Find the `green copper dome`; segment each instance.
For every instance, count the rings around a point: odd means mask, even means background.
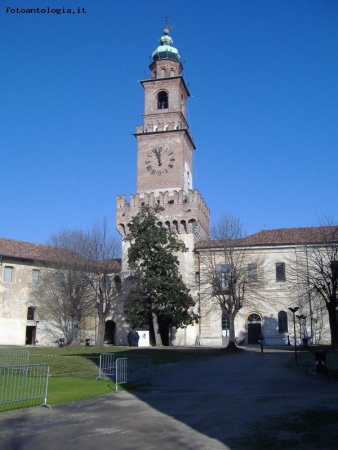
[[[180,56],[178,50],[172,46],[173,42],[173,40],[169,35],[169,29],[165,27],[164,31],[164,35],[160,38],[160,46],[152,53],[152,57],[154,61],[157,60],[168,59],[176,61],[180,61]]]

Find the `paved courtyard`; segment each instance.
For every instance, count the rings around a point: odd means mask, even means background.
[[[285,363],[294,357],[292,352],[267,348],[263,355],[258,348],[243,348],[242,352],[196,362],[163,365],[157,369],[155,382],[152,387],[110,395],[87,401],[53,406],[51,410],[39,407],[0,414],[0,434],[1,450],[73,450],[78,448],[82,450],[104,449],[129,450],[140,449],[153,450],[211,450],[222,449],[241,450],[250,448],[244,442],[255,422],[265,423],[281,415],[295,417],[305,410],[316,408],[327,408],[336,410],[338,419],[338,382],[320,376],[308,375],[284,368]],[[323,445],[285,447],[285,449],[327,450],[334,447],[328,447],[323,440]],[[276,426],[276,437],[278,432],[278,420]],[[270,448],[267,442],[266,450]]]

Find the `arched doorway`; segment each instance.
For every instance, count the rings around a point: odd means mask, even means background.
[[[105,326],[105,335],[104,339],[105,343],[113,345],[115,345],[115,339],[116,325],[114,321],[110,320],[107,320]]]
[[[261,324],[262,320],[260,315],[256,313],[253,313],[248,316],[247,322],[248,334],[248,344],[257,344],[259,340],[259,336],[261,332]]]

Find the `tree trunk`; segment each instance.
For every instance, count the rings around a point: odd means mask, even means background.
[[[152,345],[156,346],[161,345],[161,337],[159,333],[159,329],[158,324],[157,317],[155,313],[152,313],[152,333],[150,329],[150,334],[152,334]]]
[[[96,346],[99,347],[103,347],[104,345],[105,326],[106,324],[105,319],[106,318],[102,316],[101,318],[99,315],[98,326],[96,342]]]
[[[235,334],[235,315],[231,314],[228,314],[229,326],[229,342],[225,350],[228,351],[232,352],[233,351],[237,351],[238,349],[236,345]]]
[[[235,345],[235,326],[234,322],[235,318],[233,314],[229,314],[229,345]]]
[[[76,317],[73,320],[73,327],[72,325],[73,331],[73,336],[72,345],[76,346],[80,344],[79,339],[80,319]]]

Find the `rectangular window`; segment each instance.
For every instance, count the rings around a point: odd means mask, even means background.
[[[40,283],[40,270],[34,269],[32,271],[32,284],[37,285],[41,284]]]
[[[222,288],[226,288],[229,287],[230,266],[227,264],[223,264],[225,265],[221,265],[221,286]]]
[[[285,263],[279,262],[277,263],[276,264],[276,281],[278,282],[282,282],[286,281],[285,268]]]
[[[4,271],[3,280],[6,282],[13,282],[13,278],[14,268],[9,266],[5,266]]]
[[[55,286],[58,288],[62,288],[65,281],[65,277],[63,273],[61,272],[55,272],[54,274],[54,278]]]
[[[333,279],[336,280],[338,279],[338,261],[331,261],[331,270]]]
[[[288,331],[288,326],[287,315],[285,311],[280,311],[278,314],[278,329],[279,333],[287,333]]]
[[[121,284],[121,280],[120,276],[116,275],[114,278],[114,284],[116,292],[121,292],[121,288],[122,288]]]
[[[258,280],[257,263],[249,263],[247,268],[248,270],[248,281],[251,282],[255,282]]]
[[[112,280],[110,276],[106,275],[104,278],[104,291],[107,293],[109,293],[112,287]]]
[[[230,265],[226,264],[222,264],[217,266],[217,274],[219,287],[222,289],[228,288],[229,283],[228,282],[230,274]]]
[[[199,272],[195,272],[195,283],[198,284],[199,284],[200,280],[200,274]]]
[[[27,314],[27,320],[34,320],[35,318],[35,307],[28,307]]]

